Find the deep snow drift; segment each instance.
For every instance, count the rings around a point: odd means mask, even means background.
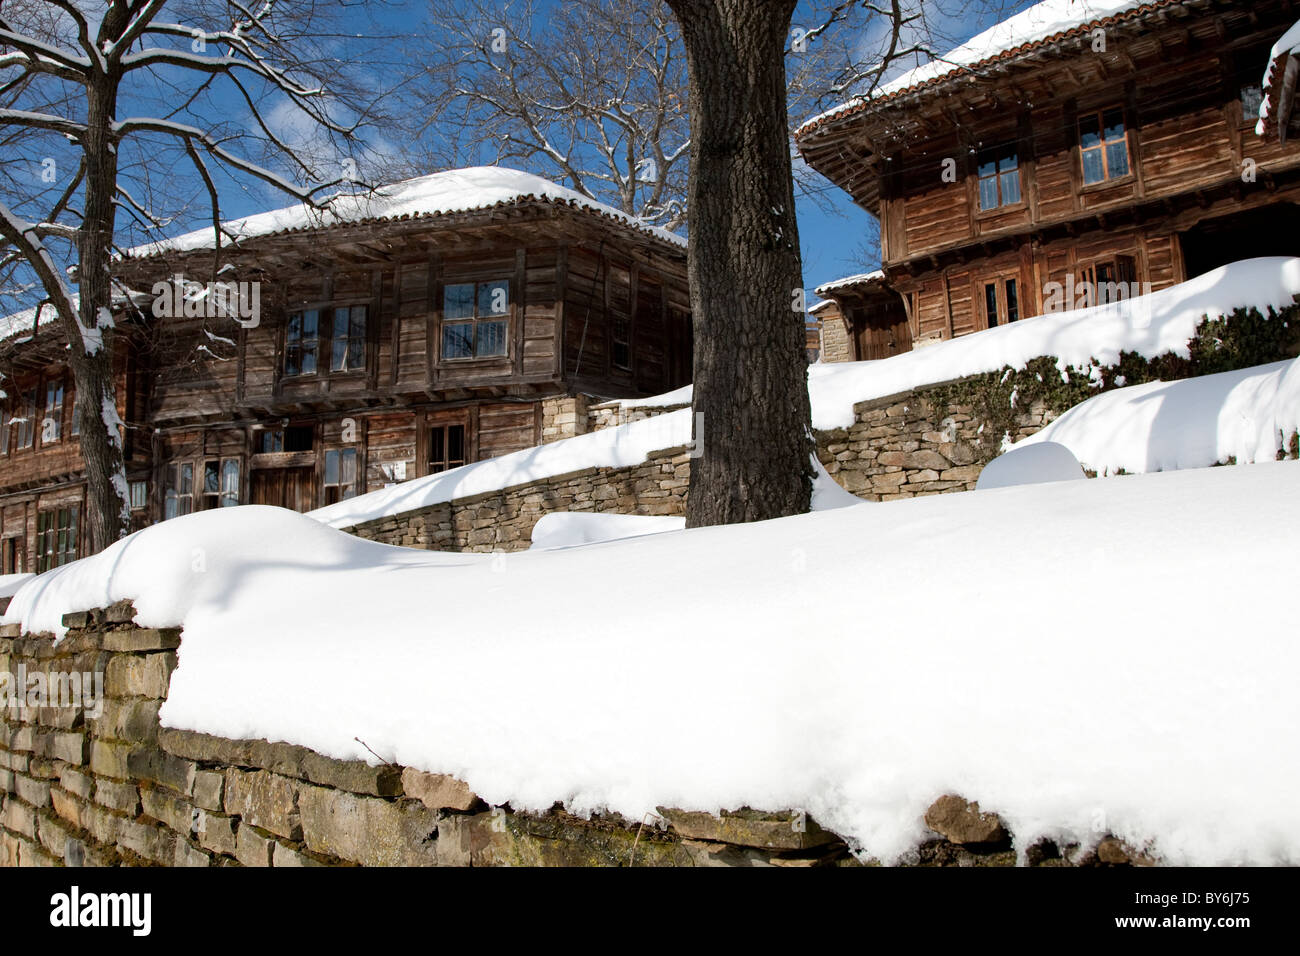
[[[1074,407],[1039,432],[1015,444],[1017,450],[1049,441],[1068,447],[1081,462],[1099,474],[1134,473],[1210,466],[1233,459],[1240,464],[1274,460],[1278,451],[1287,449],[1293,434],[1300,430],[1300,359],[1171,382],[1148,383],[1104,392]]]
[[[1022,847],[1041,834],[1091,844],[1107,829],[1136,844],[1148,838],[1173,863],[1300,862],[1300,820],[1293,806],[1300,775],[1293,753],[1300,706],[1293,684],[1300,657],[1288,606],[1294,590],[1294,529],[1300,521],[1300,463],[1284,462],[925,497],[738,526],[663,533],[592,546],[504,555],[422,553],[359,540],[289,511],[253,506],[204,512],[163,523],[24,585],[5,620],[56,630],[61,613],[133,598],[141,625],[186,627],[163,721],[167,726],[300,743],[335,757],[371,759],[357,737],[394,762],[459,776],[490,802],[543,810],[559,799],[578,812],[605,807],[638,819],[655,807],[802,809],[882,860],[904,853],[923,835],[922,813],[939,794],[954,791],[1004,815]]]
[[[975,490],[988,490],[1037,483],[1084,479],[1086,475],[1078,460],[1068,448],[1056,442],[1045,441],[1015,447],[994,459],[981,470]]]

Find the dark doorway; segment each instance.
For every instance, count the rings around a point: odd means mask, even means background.
[[[1266,256],[1300,256],[1300,207],[1292,203],[1280,202],[1264,207],[1205,220],[1180,234],[1186,277],[1190,279],[1223,265],[1245,259]]]
[[[884,289],[864,297],[845,298],[839,302],[851,324],[855,360],[881,360],[912,349],[911,329],[901,297],[891,290]]]

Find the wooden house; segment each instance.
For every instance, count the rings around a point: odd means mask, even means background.
[[[577,396],[620,397],[659,394],[691,380],[691,335],[684,241],[527,173],[482,167],[423,177],[335,204],[327,214],[296,206],[225,224],[221,250],[214,252],[211,228],[138,250],[116,262],[116,277],[141,307],[123,309],[114,339],[132,511],[137,526],[207,508],[247,503],[272,504],[304,511],[389,484],[539,444],[548,417],[571,422],[560,434],[583,430]],[[27,315],[0,321],[0,372],[6,397],[0,422],[0,537],[4,571],[45,569],[84,554],[84,483],[75,432],[71,376],[59,360],[63,344],[48,307],[44,325]]]
[[[1044,0],[938,60],[805,123],[795,135],[804,158],[881,221],[882,279],[877,283],[847,283],[827,292],[851,326],[856,358],[880,357],[891,341],[898,350],[1023,319],[1060,306],[1075,307],[1166,287],[1230,262],[1260,255],[1300,255],[1300,148],[1255,133],[1270,48],[1298,16],[1291,0]]]

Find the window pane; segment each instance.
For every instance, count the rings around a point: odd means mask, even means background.
[[[1018,297],[1016,279],[1007,279],[1005,285],[1006,290],[1007,312],[1007,322],[1012,322],[1017,321],[1019,317],[1018,308]]]
[[[1108,143],[1106,147],[1107,155],[1108,177],[1113,178],[1126,175],[1129,171],[1126,146],[1125,142],[1121,138],[1118,142]]]
[[[327,450],[325,454],[325,470],[324,481],[326,485],[333,485],[338,484],[339,474],[339,454],[338,450]]]
[[[239,501],[239,461],[235,459],[225,459],[222,465],[222,498],[221,503],[222,507],[237,505]]]
[[[1105,127],[1105,140],[1110,141],[1123,138],[1125,129],[1122,110],[1115,110],[1106,111],[1104,119]]]
[[[364,339],[365,335],[365,331],[367,310],[364,306],[355,306],[350,309],[349,330],[349,336],[353,338],[359,338]]]
[[[430,463],[432,472],[442,471],[446,463],[445,433],[443,428],[435,427],[430,430]]]
[[[448,428],[448,461],[454,465],[462,464],[464,460],[464,425],[453,425]]]
[[[506,322],[500,321],[478,322],[478,342],[477,355],[485,356],[506,355]]]
[[[347,369],[352,370],[363,368],[365,360],[364,343],[364,339],[354,339],[349,343],[347,361]]]
[[[992,177],[996,172],[996,161],[994,157],[990,156],[988,158],[981,161],[978,167],[978,176],[981,178]]]
[[[319,314],[317,310],[307,310],[302,313],[302,337],[305,339],[313,339],[317,337],[318,323]]]
[[[447,285],[444,290],[444,319],[455,319],[472,318],[474,314],[474,299],[475,289],[472,283]]]
[[[164,518],[168,519],[176,517],[178,513],[178,504],[175,490],[170,488],[165,491]]]
[[[340,371],[345,370],[347,366],[346,362],[348,350],[348,340],[345,338],[336,338],[333,339],[332,348],[332,357],[331,368],[335,371]]]
[[[350,485],[356,481],[356,476],[357,454],[355,449],[351,448],[342,450],[341,457],[341,483]]]
[[[1100,182],[1105,178],[1101,150],[1095,149],[1082,152],[1083,166],[1083,177],[1085,185]]]
[[[473,357],[473,323],[459,323],[452,325],[445,325],[443,329],[443,357],[447,359]]]
[[[193,466],[190,464],[184,464],[180,466],[179,473],[180,478],[179,483],[179,490],[181,494],[186,495],[191,494],[193,490]]]
[[[286,330],[286,343],[296,343],[301,339],[302,329],[302,313],[295,312],[290,314],[288,320]]]
[[[314,345],[309,347],[304,346],[302,350],[301,359],[301,374],[314,374],[316,371],[316,350]]]
[[[300,349],[294,345],[286,349],[285,368],[285,374],[289,376],[301,374],[301,364]]]
[[[1262,91],[1260,85],[1250,85],[1241,88],[1240,95],[1242,107],[1242,119],[1246,121],[1258,120],[1260,107],[1262,102]]]
[[[204,494],[216,494],[220,489],[219,463],[214,461],[204,463]]]
[[[989,327],[993,327],[998,324],[997,303],[997,296],[996,285],[992,283],[985,284],[986,312]]]
[[[1020,183],[1018,170],[1013,170],[1009,172],[1005,172],[1000,176],[1002,204],[1008,204],[1020,202]]]
[[[998,204],[997,187],[997,179],[994,177],[979,180],[979,193],[980,209],[985,210],[996,208]]]
[[[1080,133],[1080,144],[1083,149],[1088,149],[1100,145],[1101,140],[1099,123],[1097,115],[1091,114],[1081,118],[1079,123]]]
[[[1018,156],[1014,149],[1003,154],[999,161],[998,165],[999,171],[1004,173],[1009,171],[1018,169]]]
[[[509,284],[507,280],[499,280],[492,282],[478,284],[478,316],[483,317],[504,315],[508,313],[509,305]]]

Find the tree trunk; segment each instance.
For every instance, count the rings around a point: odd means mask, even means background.
[[[70,340],[70,363],[74,375],[81,453],[86,471],[90,552],[98,552],[129,532],[129,508],[124,466],[123,437],[117,426],[116,385],[113,374],[112,349],[100,338],[110,333],[99,327],[99,312],[112,310],[111,256],[115,224],[117,162],[116,145],[110,132],[115,109],[117,79],[100,74],[88,88],[87,134],[83,149],[85,159],[84,220],[78,243],[79,322],[82,328],[66,330]],[[95,330],[88,339],[82,330]]]
[[[703,453],[692,462],[687,518],[688,527],[762,520],[806,512],[810,507],[813,451],[805,353],[802,281],[788,136],[784,50],[795,0],[667,0],[682,26],[690,73],[692,149],[688,209],[690,226],[689,269],[695,338],[693,406],[703,432],[695,438]]]

